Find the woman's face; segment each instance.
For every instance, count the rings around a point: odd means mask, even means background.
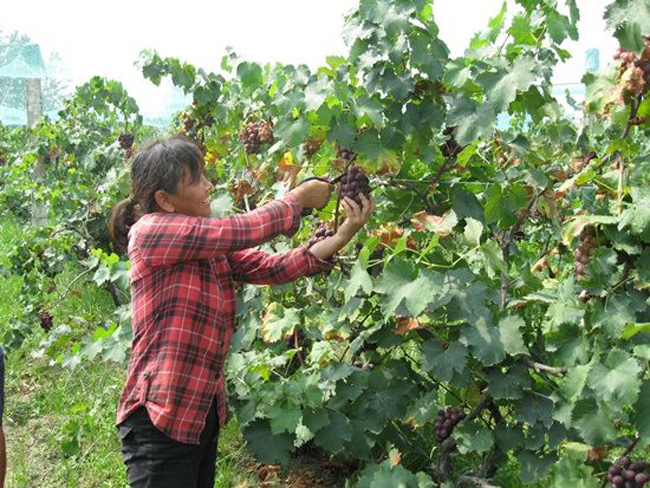
[[[197,182],[189,182],[185,181],[180,184],[176,193],[168,195],[170,203],[174,206],[174,212],[190,216],[207,217],[211,216],[210,200],[210,193],[214,186],[209,181],[203,174]]]

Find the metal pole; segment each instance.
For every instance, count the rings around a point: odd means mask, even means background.
[[[29,129],[35,127],[42,114],[43,109],[41,80],[37,78],[25,79],[26,99],[27,125]],[[47,225],[48,207],[46,203],[35,200],[32,203],[32,224],[36,226]],[[37,183],[44,183],[46,176],[46,164],[43,158],[39,157],[34,168],[34,178]]]

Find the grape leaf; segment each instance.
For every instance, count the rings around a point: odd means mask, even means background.
[[[362,265],[361,261],[357,260],[350,273],[350,276],[344,290],[344,294],[346,302],[356,295],[361,288],[366,294],[370,294],[373,289],[373,283],[370,276]]]
[[[261,419],[250,423],[243,430],[243,436],[246,441],[248,446],[260,462],[272,464],[280,463],[285,465],[289,460],[289,454],[293,446],[293,439],[291,435],[287,434],[274,435],[272,434],[268,420]]]
[[[347,417],[339,411],[333,410],[329,410],[330,423],[322,427],[319,431],[318,436],[315,437],[315,443],[331,454],[335,454],[341,450],[346,442],[351,441],[351,434],[350,423]]]
[[[375,291],[386,295],[386,299],[382,303],[382,308],[387,316],[391,316],[400,304],[405,301],[406,306],[412,316],[419,316],[426,307],[442,290],[442,283],[443,275],[427,270],[421,270],[417,278],[413,279],[414,271],[412,266],[405,261],[396,259],[386,266],[375,287]]]
[[[499,70],[495,72],[486,72],[479,75],[476,79],[479,84],[482,85],[487,96],[487,100],[496,114],[507,110],[508,106],[516,97],[518,91],[527,91],[531,85],[535,82],[537,62],[531,57],[523,56],[518,58],[509,70]]]
[[[646,190],[638,188],[632,188],[631,191],[634,203],[627,208],[623,213],[621,217],[621,222],[618,227],[620,231],[624,226],[629,225],[631,233],[639,237],[643,242],[650,243],[650,210],[650,193]]]
[[[523,337],[521,330],[525,326],[525,322],[521,317],[515,316],[508,316],[501,319],[499,323],[499,327],[501,338],[505,350],[509,355],[527,354],[528,350],[524,344]]]
[[[555,302],[550,305],[547,311],[548,323],[545,327],[547,332],[554,327],[558,327],[563,324],[568,323],[577,323],[582,319],[584,312],[578,301],[579,293],[574,278],[562,280],[559,285],[557,291],[557,298]]]
[[[576,365],[569,369],[565,378],[561,379],[560,386],[561,390],[564,396],[567,400],[575,400],[581,397],[583,389],[586,386],[588,377],[593,365],[593,361],[585,365]]]
[[[309,132],[309,123],[306,118],[300,117],[295,120],[289,115],[280,120],[274,128],[274,131],[280,139],[282,139],[287,146],[296,146],[306,139]]]
[[[526,393],[523,399],[517,401],[518,406],[517,419],[530,425],[534,425],[539,422],[543,424],[548,429],[553,423],[552,415],[553,411],[553,403],[551,399],[541,394],[534,395],[531,393]]]
[[[468,354],[467,348],[463,345],[457,342],[453,342],[445,351],[436,340],[429,340],[422,345],[422,367],[424,371],[431,371],[435,377],[447,382],[451,381],[455,373],[461,374],[464,370],[466,366]]]
[[[636,316],[634,303],[630,297],[623,295],[616,295],[607,301],[605,308],[599,305],[595,308],[594,313],[592,318],[594,326],[601,327],[606,332],[608,336],[615,339],[620,337],[624,330],[627,324],[632,323],[636,321]]]
[[[616,0],[606,8],[604,17],[607,23],[608,29],[615,31],[614,35],[625,49],[631,51],[640,52],[644,49],[643,36],[650,34],[650,0]]]
[[[502,422],[496,425],[494,433],[496,444],[504,451],[512,450],[523,445],[525,440],[522,427],[517,424],[513,425],[509,425],[504,422]]]
[[[634,424],[639,433],[640,436],[647,441],[650,440],[650,415],[647,414],[650,412],[650,381],[646,380],[643,384],[637,401],[634,408]]]
[[[576,428],[582,437],[588,444],[596,446],[601,445],[612,440],[616,437],[616,429],[614,425],[612,412],[604,410],[604,406],[599,406],[593,398],[585,398],[577,401],[573,410],[571,421],[573,427]]]
[[[280,340],[290,334],[293,330],[295,326],[300,324],[300,316],[298,310],[294,308],[285,308],[278,304],[273,304],[274,306],[267,309],[267,313],[264,317],[261,330],[263,338],[267,342],[275,342]]]
[[[524,391],[530,388],[531,382],[527,369],[521,365],[515,364],[509,370],[504,373],[499,370],[490,371],[487,375],[487,379],[489,386],[489,391],[493,398],[498,399],[515,399],[522,398]]]
[[[434,389],[430,391],[422,393],[422,395],[408,408],[404,417],[404,422],[414,428],[418,428],[433,422],[437,419],[437,413],[440,409],[436,403],[437,393]]]
[[[478,105],[477,103],[461,94],[452,104],[448,117],[448,124],[457,126],[455,137],[457,141],[461,146],[471,143],[477,138],[490,135],[493,131],[494,125],[496,122],[496,115],[491,105],[487,104]]]
[[[461,340],[466,344],[471,345],[475,357],[482,361],[483,364],[487,366],[492,365],[501,361],[505,358],[505,351],[501,339],[499,329],[493,325],[488,315],[474,320],[470,325],[463,327],[461,334]]]
[[[619,349],[614,349],[608,355],[604,364],[600,363],[594,365],[590,374],[588,382],[602,401],[608,403],[612,402],[616,404],[628,404],[634,402],[638,395],[640,386],[640,382],[639,375],[642,371],[636,359],[632,358],[628,353]]]
[[[483,224],[479,221],[471,217],[466,219],[466,224],[464,232],[464,236],[467,243],[471,246],[476,247],[480,246],[480,240],[483,230]]]
[[[305,106],[307,110],[318,110],[325,101],[327,96],[334,90],[326,76],[320,76],[316,81],[308,85],[305,90]]]
[[[523,450],[517,455],[517,459],[521,467],[521,481],[525,483],[532,483],[544,479],[548,474],[552,468],[553,464],[557,461],[557,455],[553,454],[541,454],[525,450]]]
[[[469,422],[463,422],[454,428],[453,433],[453,437],[457,443],[458,449],[461,454],[466,454],[472,452],[481,453],[486,452],[491,448],[494,443],[494,439],[490,430],[483,424],[477,421]]]
[[[268,417],[270,419],[271,431],[273,435],[277,435],[283,432],[293,433],[298,425],[299,424],[302,413],[299,407],[295,404],[286,402],[282,404],[276,404],[269,410]]]
[[[566,456],[561,458],[559,462],[554,467],[549,486],[556,488],[597,488],[600,486],[594,475],[594,468],[590,466],[586,466],[583,459],[576,459]]]
[[[309,408],[304,410],[303,415],[302,422],[311,432],[315,434],[323,427],[330,423],[330,418],[328,412],[326,408],[322,408],[312,409]]]

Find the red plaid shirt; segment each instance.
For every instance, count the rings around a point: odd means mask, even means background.
[[[123,421],[140,406],[145,405],[155,426],[168,436],[180,442],[198,444],[209,408],[216,394],[220,423],[224,423],[226,416],[226,398],[223,367],[234,326],[235,308],[235,281],[259,284],[279,284],[331,268],[331,264],[316,258],[305,246],[272,255],[251,248],[282,234],[291,235],[298,228],[301,208],[294,194],[289,195],[246,214],[223,219],[204,218],[165,213],[154,213],[143,216],[130,230],[128,252],[131,264],[132,316],[133,342],[126,383],[118,406],[117,425]]]

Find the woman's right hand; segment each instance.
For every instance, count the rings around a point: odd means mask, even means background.
[[[290,191],[298,197],[300,203],[303,208],[312,208],[321,209],[327,204],[330,198],[333,187],[333,185],[328,182],[316,179],[315,179],[304,182]]]
[[[366,198],[364,194],[360,192],[359,197],[361,201],[361,206],[347,196],[342,201],[342,205],[345,210],[347,218],[339,228],[337,234],[347,241],[348,241],[366,224],[375,208],[375,204],[374,200]]]

